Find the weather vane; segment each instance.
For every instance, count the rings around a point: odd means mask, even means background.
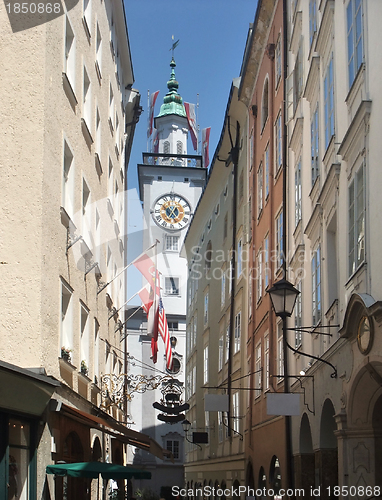
[[[172,47],[171,46],[170,51],[172,51],[172,58],[174,58],[174,50],[177,46],[179,43],[179,38],[176,42],[173,42]],[[172,40],[174,41],[174,35],[172,35]]]

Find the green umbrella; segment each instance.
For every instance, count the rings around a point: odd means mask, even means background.
[[[132,467],[109,463],[101,462],[80,462],[78,463],[66,463],[50,465],[46,466],[46,473],[61,476],[81,477],[90,478],[98,478],[100,473],[103,479],[140,479],[151,479],[151,473],[148,471],[136,469]]]

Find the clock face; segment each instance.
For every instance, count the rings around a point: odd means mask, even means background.
[[[190,221],[191,215],[191,209],[189,203],[184,198],[177,194],[171,193],[162,196],[155,201],[152,216],[155,223],[162,228],[170,231],[174,231],[184,229]]]
[[[366,354],[371,350],[373,338],[370,321],[367,316],[361,318],[359,323],[357,339],[358,346],[361,353]]]

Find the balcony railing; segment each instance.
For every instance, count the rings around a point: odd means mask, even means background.
[[[187,155],[159,153],[143,153],[143,163],[149,165],[174,166],[198,168],[202,168],[202,156],[198,155]]]

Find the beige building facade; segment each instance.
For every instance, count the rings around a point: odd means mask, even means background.
[[[220,141],[212,161],[207,184],[199,202],[185,240],[183,251],[188,263],[187,342],[186,397],[190,407],[186,416],[192,427],[186,437],[185,483],[189,490],[207,486],[215,488],[237,488],[244,484],[244,447],[243,436],[248,392],[246,379],[241,377],[246,373],[247,363],[245,346],[247,335],[247,260],[245,256],[248,238],[248,206],[246,162],[246,120],[245,107],[238,100],[238,78],[232,84]],[[210,411],[205,411],[208,395],[222,396],[229,409],[219,406]],[[194,433],[208,433],[208,444],[192,444]]]
[[[112,387],[110,379],[126,372],[123,305],[126,300],[124,275],[126,239],[126,171],[136,124],[140,115],[139,93],[132,88],[134,80],[123,2],[86,0],[73,6],[62,2],[62,15],[40,25],[13,32],[4,8],[0,11],[1,31],[2,89],[0,96],[2,113],[0,158],[2,186],[1,207],[1,269],[2,275],[0,345],[0,386],[1,455],[0,498],[41,499],[105,498],[108,486],[88,479],[58,478],[45,474],[45,466],[56,462],[107,461],[122,464],[131,459],[128,444],[135,440],[134,446],[162,450],[149,438],[129,429],[119,422],[127,422],[128,406],[116,393],[121,379],[114,378],[118,386]]]

